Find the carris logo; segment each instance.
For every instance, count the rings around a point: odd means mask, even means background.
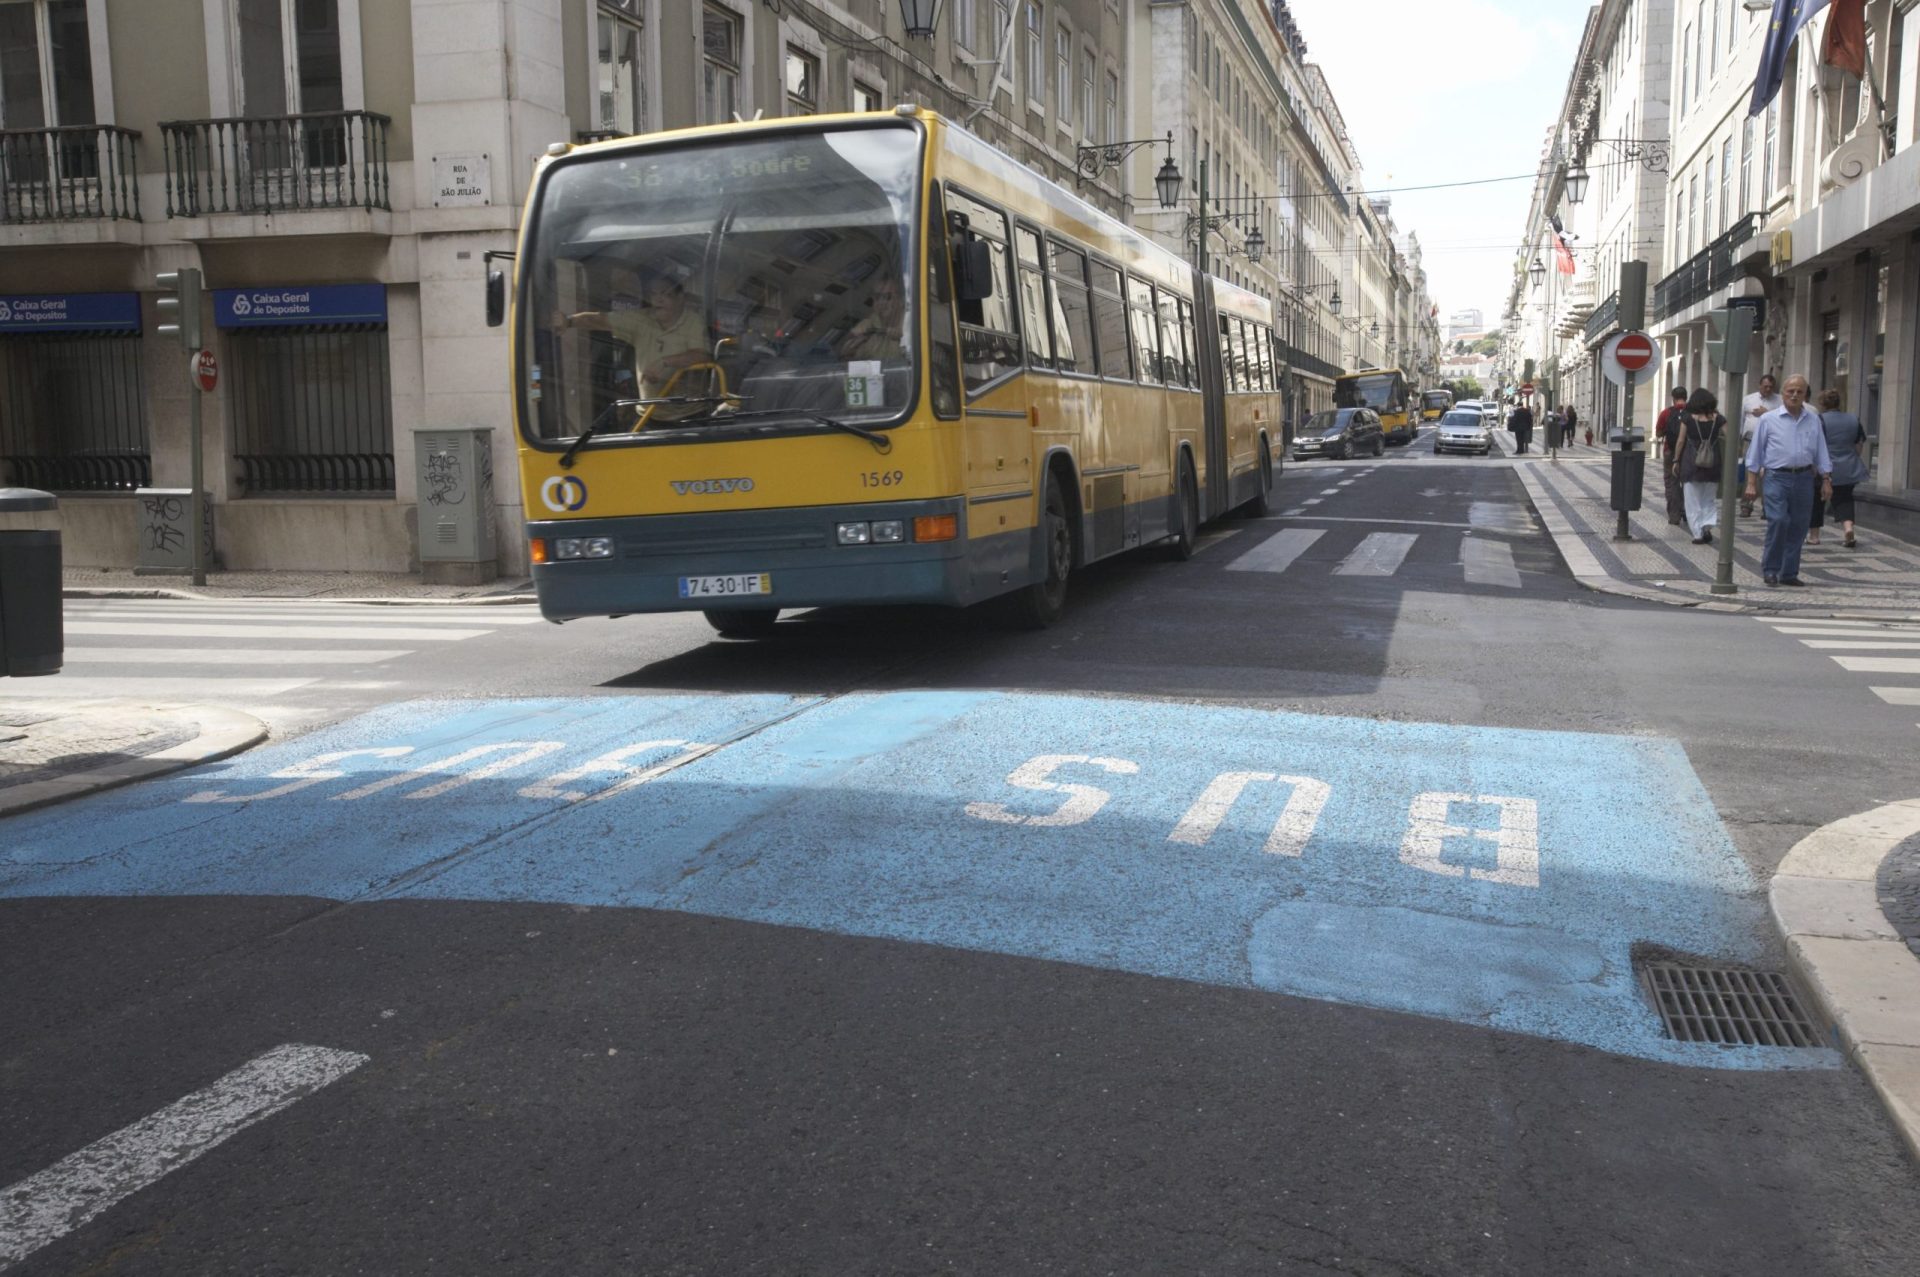
[[[751,477],[670,481],[671,486],[678,495],[719,494],[738,492],[751,492],[756,484]]]

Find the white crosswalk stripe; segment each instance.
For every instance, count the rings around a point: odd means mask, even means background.
[[[1876,655],[1856,655],[1851,653],[1920,652],[1920,625],[1851,618],[1759,618],[1782,636],[1793,638],[1803,646],[1825,655],[1850,673],[1920,675],[1920,656]],[[1920,686],[1874,685],[1869,689],[1884,702],[1897,706],[1920,706]]]
[[[1869,689],[1889,704],[1904,706],[1920,706],[1920,687],[1897,687],[1875,686]]]
[[[1449,531],[1426,533],[1374,531],[1352,541],[1355,531],[1348,526],[1355,523],[1477,532],[1473,525],[1423,520],[1378,520],[1307,516],[1312,521],[1343,525],[1332,529],[1295,527],[1282,529],[1250,546],[1225,565],[1228,571],[1276,574],[1310,570],[1327,571],[1333,556],[1324,554],[1303,567],[1295,567],[1331,530],[1336,544],[1352,546],[1330,571],[1337,576],[1393,576],[1400,572],[1423,536],[1451,537]],[[1523,585],[1511,542],[1493,537],[1459,537],[1458,563],[1466,583],[1518,590]]]
[[[545,623],[536,610],[525,606],[375,605],[292,599],[123,599],[67,600],[63,620],[68,641],[61,675],[9,681],[2,694],[12,697],[132,698],[213,701],[230,704],[269,701],[295,691],[387,686],[369,679],[375,667],[424,651],[445,652],[446,645],[482,637],[500,629]]]
[[[1830,658],[1846,669],[1855,672],[1912,674],[1920,676],[1920,658],[1868,657],[1834,656]]]
[[[1227,565],[1229,570],[1242,571],[1283,572],[1325,533],[1321,529],[1287,529],[1276,534],[1245,552]]]
[[[1369,534],[1336,570],[1337,575],[1390,576],[1401,566],[1418,538],[1417,534],[1380,532]]]
[[[1461,541],[1461,560],[1467,583],[1518,589],[1521,585],[1519,573],[1514,561],[1511,544],[1502,540],[1469,537]]]

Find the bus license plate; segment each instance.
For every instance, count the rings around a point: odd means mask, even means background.
[[[713,576],[691,576],[679,578],[679,596],[684,599],[724,598],[771,594],[771,578],[769,573],[748,573]]]

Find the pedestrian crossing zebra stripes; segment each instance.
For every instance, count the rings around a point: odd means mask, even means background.
[[[1480,525],[1421,521],[1327,519],[1335,528],[1287,527],[1252,544],[1224,565],[1227,571],[1275,574],[1324,570],[1339,578],[1389,578],[1399,576],[1422,556],[1415,552],[1427,542],[1457,548],[1457,553],[1443,548],[1439,552],[1449,567],[1458,569],[1465,584],[1515,590],[1524,588],[1511,539],[1483,534]],[[1423,531],[1367,530],[1353,525],[1373,523],[1420,527]]]
[[[1841,668],[1851,673],[1916,676],[1915,685],[1873,685],[1870,689],[1882,700],[1895,706],[1920,706],[1920,617],[1911,622],[1890,622],[1828,618],[1791,619],[1760,618],[1777,632],[1797,639],[1802,645],[1829,657]],[[1912,651],[1912,656],[1886,654]]]
[[[379,605],[300,600],[69,599],[62,614],[66,641],[63,673],[43,679],[11,680],[3,692],[10,697],[28,697],[259,700],[307,689],[364,685],[380,666],[423,651],[444,651],[448,646],[514,627],[544,623],[533,608],[497,605]]]

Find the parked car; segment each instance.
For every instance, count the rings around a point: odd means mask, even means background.
[[[1496,401],[1481,401],[1480,408],[1482,417],[1490,429],[1496,429],[1500,427],[1502,422],[1502,406]]]
[[[1439,422],[1434,446],[1437,454],[1449,452],[1477,453],[1483,456],[1489,455],[1491,450],[1491,428],[1477,408],[1471,409],[1460,406],[1446,413]]]
[[[1294,440],[1294,457],[1300,459],[1321,456],[1348,459],[1369,451],[1375,457],[1384,454],[1385,444],[1384,435],[1378,415],[1368,408],[1345,408],[1317,412],[1310,416]]]

